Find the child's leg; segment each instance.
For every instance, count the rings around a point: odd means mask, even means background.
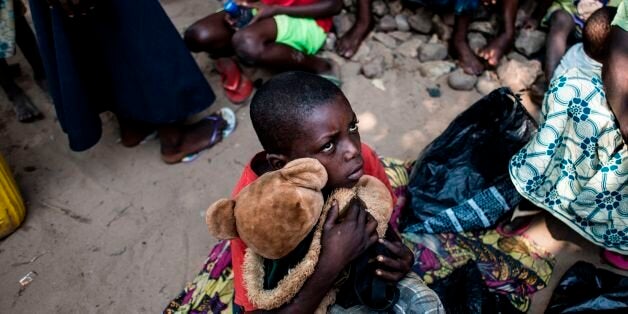
[[[550,29],[546,43],[546,57],[544,70],[546,77],[549,81],[553,76],[553,73],[566,51],[567,40],[569,35],[575,26],[572,16],[567,11],[561,10],[557,10],[552,14],[550,22]]]
[[[373,24],[373,20],[371,10],[371,0],[357,0],[357,14],[356,21],[349,31],[340,38],[339,39],[337,45],[337,52],[342,56],[346,58],[351,58],[357,51],[365,37],[366,37],[372,28]]]
[[[471,16],[467,15],[456,16],[456,19],[454,29],[454,33],[452,37],[453,45],[457,54],[461,68],[468,74],[478,75],[482,73],[484,67],[469,46],[467,42],[467,35],[468,27],[471,21]]]
[[[41,114],[38,109],[34,106],[29,98],[25,95],[23,91],[14,81],[8,65],[5,59],[0,59],[0,84],[5,91],[9,99],[13,104],[18,121],[23,122],[31,122],[41,117]]]
[[[231,43],[232,37],[235,31],[225,20],[226,16],[226,12],[219,12],[207,16],[191,25],[186,31],[184,35],[184,39],[189,49],[194,52],[207,52],[213,58],[229,56],[233,55],[233,49]]]
[[[518,0],[504,0],[501,5],[502,5],[504,22],[504,28],[503,33],[494,38],[487,46],[480,51],[479,55],[484,59],[492,66],[497,66],[501,58],[507,50],[509,50],[513,44],[515,32],[515,24],[518,2]]]
[[[25,57],[31,66],[33,70],[34,79],[38,81],[43,81],[46,77],[44,70],[43,65],[34,34],[24,15],[21,15],[16,18],[15,23],[16,37],[16,41]]]
[[[331,71],[331,64],[321,58],[306,54],[291,47],[286,45],[276,43],[277,33],[277,26],[273,18],[269,18],[258,21],[254,24],[237,31],[232,38],[232,44],[237,55],[241,61],[250,65],[259,65],[271,67],[280,71],[293,70],[298,70],[307,71],[315,73],[326,73]]]

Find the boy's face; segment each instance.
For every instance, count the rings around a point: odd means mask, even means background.
[[[353,187],[363,174],[363,159],[361,153],[361,143],[357,123],[357,118],[345,96],[339,96],[331,103],[318,107],[301,123],[300,134],[293,144],[290,156],[286,156],[290,160],[307,157],[314,158],[321,162],[328,172],[328,182],[326,188]]]

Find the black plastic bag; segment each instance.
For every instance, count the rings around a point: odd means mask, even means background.
[[[471,261],[457,269],[448,276],[440,280],[435,282],[430,286],[438,295],[445,309],[445,313],[454,313],[458,314],[469,313],[522,313],[513,306],[506,296],[499,294],[490,292],[484,281],[478,268],[475,262]]]
[[[418,159],[412,171],[408,188],[410,203],[409,209],[401,216],[401,225],[403,232],[424,232],[431,233],[458,232],[483,229],[493,226],[502,215],[518,204],[521,199],[510,180],[508,173],[508,165],[510,158],[528,142],[532,134],[536,129],[536,124],[522,105],[519,99],[507,88],[500,88],[483,97],[455,119],[441,135],[428,145]]]
[[[600,269],[589,263],[583,262],[578,262],[567,271],[563,276],[553,294],[549,305],[546,310],[546,313],[588,313],[592,312],[619,313],[628,313],[628,278],[604,269]]]

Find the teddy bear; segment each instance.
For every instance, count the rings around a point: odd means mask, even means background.
[[[210,234],[219,239],[227,239],[240,238],[247,246],[243,268],[243,278],[251,303],[260,309],[268,310],[277,308],[293,299],[309,276],[313,273],[320,254],[322,229],[333,199],[337,200],[340,218],[352,202],[361,202],[364,207],[378,223],[377,232],[380,237],[385,237],[392,210],[392,198],[386,186],[376,178],[364,175],[353,188],[335,189],[325,202],[321,191],[327,182],[327,173],[322,164],[315,159],[309,158],[301,158],[289,162],[281,169],[266,173],[240,191],[234,199],[221,199],[210,206],[206,212],[206,221]],[[279,280],[274,288],[267,288],[264,283],[265,273],[264,260],[279,260],[294,251],[306,238],[311,241],[302,259]],[[336,302],[337,293],[343,286],[339,282],[326,296],[317,309],[316,313],[326,313],[328,307]],[[356,269],[365,269],[364,265],[371,264],[376,254],[382,254],[382,244],[376,244],[379,248],[367,256],[358,259]],[[375,287],[378,280],[371,276],[350,276],[361,282],[351,284],[361,287],[371,286]],[[358,301],[363,302],[362,297],[358,296]],[[378,291],[382,287],[379,281]],[[372,291],[364,293],[370,296]]]

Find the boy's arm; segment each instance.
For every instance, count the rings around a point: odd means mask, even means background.
[[[291,302],[278,309],[270,311],[255,311],[255,313],[313,313],[325,296],[331,289],[338,275],[344,267],[377,241],[378,237],[376,230],[377,222],[368,215],[366,211],[359,207],[356,201],[356,205],[348,207],[346,216],[341,222],[337,222],[338,214],[338,204],[334,204],[330,210],[324,226],[321,242],[321,252],[318,263],[314,272],[307,280],[299,292]]]
[[[238,4],[246,7],[253,8],[258,10],[253,22],[257,20],[271,17],[275,15],[286,15],[296,17],[315,18],[322,18],[331,17],[340,13],[343,4],[341,0],[320,0],[315,3],[306,5],[292,6],[267,5],[261,2],[257,2],[243,1]]]
[[[537,2],[534,10],[531,14],[526,20],[524,24],[524,28],[532,29],[536,29],[539,25],[540,21],[541,21],[553,2],[553,0],[542,0]]]

